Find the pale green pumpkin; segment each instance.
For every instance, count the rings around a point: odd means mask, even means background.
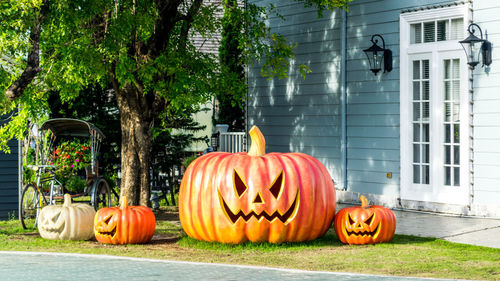
[[[90,205],[80,203],[72,204],[70,194],[64,194],[64,205],[50,205],[41,209],[38,221],[38,228],[41,238],[57,240],[86,240],[90,239],[94,236],[93,231],[93,221],[95,214],[95,210]]]

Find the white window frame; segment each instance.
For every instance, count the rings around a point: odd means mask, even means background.
[[[410,44],[410,25],[415,23],[450,18],[463,17],[464,27],[464,39],[466,29],[471,20],[471,14],[470,5],[462,5],[401,14],[400,19],[400,163],[401,170],[400,187],[400,197],[405,200],[420,201],[465,205],[469,204],[470,194],[470,124],[471,84],[470,79],[471,75],[464,52],[457,40],[442,41],[428,43]],[[410,125],[412,121],[411,110],[412,99],[411,86],[411,61],[416,59],[430,57],[431,89],[430,93],[431,115],[440,116],[436,118],[431,117],[430,132],[431,141],[430,150],[430,184],[414,184],[412,163],[413,159],[412,137],[413,129]],[[442,145],[444,137],[439,126],[443,126],[441,119],[443,115],[441,108],[443,101],[442,97],[435,94],[443,91],[436,88],[442,86],[443,79],[442,60],[451,58],[459,58],[461,63],[460,111],[460,186],[444,186],[443,150]]]

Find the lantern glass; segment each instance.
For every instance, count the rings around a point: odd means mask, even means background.
[[[365,52],[368,58],[370,69],[373,73],[377,74],[382,68],[383,56],[383,52],[381,51],[375,51],[371,52]]]
[[[474,36],[475,37],[474,35],[470,36],[466,40],[460,41],[460,42],[463,48],[466,53],[467,59],[469,65],[474,68],[479,62],[480,61],[481,47],[483,42],[484,41],[476,37],[471,39],[470,41],[470,37]]]

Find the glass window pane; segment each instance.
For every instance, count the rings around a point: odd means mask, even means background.
[[[451,146],[447,145],[444,146],[445,150],[445,164],[451,164]]]
[[[447,40],[447,38],[449,31],[449,20],[442,20],[437,22],[437,41],[443,41]]]
[[[460,146],[456,145],[452,147],[454,147],[454,163],[455,165],[459,165],[460,163]]]
[[[449,122],[451,118],[450,119],[451,115],[451,104],[447,102],[445,102],[444,105],[445,106],[444,111],[445,122]]]
[[[420,61],[416,60],[417,61],[413,61],[413,79],[420,79]]]
[[[453,122],[459,122],[460,120],[459,116],[460,112],[460,107],[459,103],[454,103],[453,106]]]
[[[422,102],[422,116],[424,120],[429,120],[430,112],[429,108],[430,104],[429,102]]]
[[[429,79],[429,60],[422,60],[422,67],[423,79]]]
[[[460,141],[460,136],[459,132],[460,126],[459,124],[454,124],[454,130],[453,134],[454,138],[454,143],[459,143]]]
[[[450,73],[451,67],[450,60],[444,60],[444,75],[445,73],[444,78],[446,79],[450,79]]]
[[[420,183],[420,166],[418,165],[413,165],[413,183],[418,183],[416,184]]]
[[[459,167],[455,167],[454,170],[454,186],[459,186],[460,184],[460,169]]]
[[[414,124],[413,127],[413,141],[416,142],[420,142],[420,124]]]
[[[460,99],[460,80],[456,80],[454,81],[453,82],[453,100],[455,101],[459,101]]]
[[[414,102],[413,105],[413,120],[416,121],[420,121],[421,118],[420,113],[420,102]]]
[[[451,86],[451,82],[449,81],[445,81],[444,84],[445,101],[446,101],[450,100]]]
[[[445,127],[444,134],[444,142],[446,143],[450,143],[450,139],[451,131],[450,133],[451,128],[450,124],[445,124],[444,127]]]
[[[449,40],[461,40],[466,37],[464,34],[463,18],[456,18],[458,19],[453,19],[451,20],[451,24],[449,36]]]
[[[418,24],[411,24],[410,27],[410,43],[413,44],[418,44],[422,42],[421,37],[422,39],[422,32],[421,23],[416,23]]]
[[[450,184],[451,186],[451,168],[449,167],[444,167],[445,171],[445,173],[444,184],[449,186]]]
[[[459,59],[453,59],[453,67],[452,78],[455,79],[459,79],[460,77],[460,70]]]
[[[416,100],[420,100],[420,82],[416,81],[417,82],[413,82],[413,99]]]
[[[427,22],[423,23],[424,27],[424,33],[423,31],[424,37],[424,43],[431,42],[435,42],[435,22],[433,21],[431,22]]]
[[[429,142],[430,140],[429,128],[429,124],[422,124],[422,135],[423,133],[422,140],[424,142]]]
[[[422,92],[422,100],[429,100],[430,87],[429,83],[431,82],[427,81],[423,81]]]
[[[422,144],[422,163],[428,163],[426,164],[430,163],[429,160],[429,146],[428,144],[424,144],[423,146]]]
[[[414,144],[413,147],[413,162],[416,163],[420,163],[420,144]]]
[[[422,167],[422,173],[423,183],[425,184],[429,184],[430,182],[430,175],[429,170],[430,172],[429,166],[425,165],[423,166]]]

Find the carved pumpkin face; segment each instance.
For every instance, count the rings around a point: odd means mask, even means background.
[[[373,244],[390,241],[394,236],[396,225],[396,220],[392,211],[381,206],[371,205],[373,206],[368,206],[368,201],[365,196],[360,196],[362,204],[363,205],[355,207],[345,208],[339,211],[336,216],[335,219],[334,227],[338,237],[343,243],[350,244]]]
[[[249,191],[247,184],[243,181],[235,169],[233,175],[233,180],[234,192],[239,198],[239,202],[251,202],[251,204],[247,206],[246,211],[241,210],[243,204],[237,204],[238,208],[231,208],[226,202],[221,194],[220,190],[218,191],[219,195],[219,201],[221,204],[221,208],[232,223],[236,223],[240,219],[247,223],[252,219],[259,221],[266,220],[270,222],[277,220],[282,223],[286,224],[293,219],[299,207],[300,201],[299,190],[297,190],[292,203],[286,210],[286,207],[283,211],[277,210],[266,210],[259,207],[267,203],[269,206],[275,206],[279,204],[280,195],[284,186],[283,173],[282,171],[267,190],[265,189]]]
[[[94,233],[98,242],[110,244],[125,244],[146,243],[150,241],[155,231],[155,217],[153,213],[149,208],[142,206],[128,206],[128,200],[124,195],[121,199],[121,203],[120,207],[101,208],[96,214],[94,220]]]
[[[252,143],[249,153],[226,153],[216,152],[207,154],[193,161],[184,174],[179,193],[179,216],[185,232],[195,239],[228,243],[241,243],[246,241],[259,242],[266,241],[276,243],[312,240],[324,234],[332,222],[335,210],[335,190],[327,169],[316,158],[300,153],[276,153],[264,154],[265,140],[256,126],[250,132]]]
[[[71,196],[65,193],[63,205],[50,205],[43,208],[40,212],[38,220],[38,227],[41,237],[47,239],[74,240],[87,240],[93,238],[93,232],[92,228],[95,211],[90,205],[77,203],[78,204],[71,204]]]

